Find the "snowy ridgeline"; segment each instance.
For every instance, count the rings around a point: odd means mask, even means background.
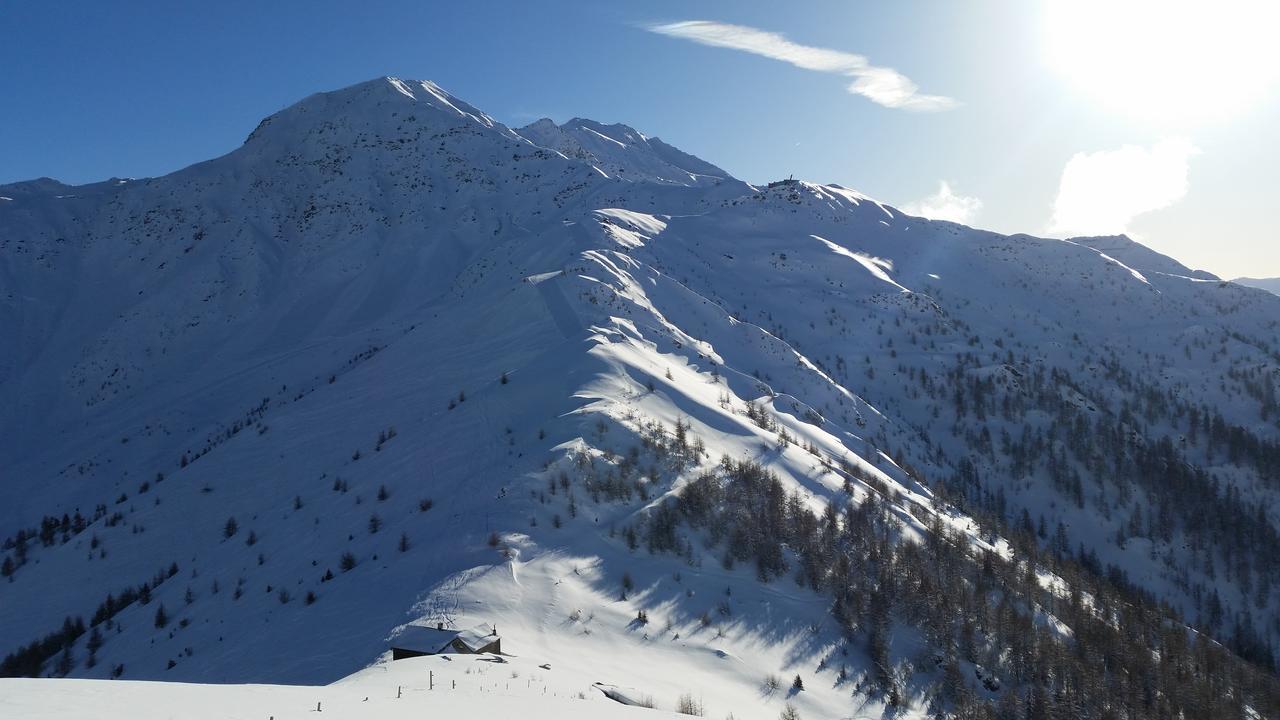
[[[0,649],[6,674],[207,682],[328,684],[381,658],[407,622],[497,625],[506,653],[550,663],[574,681],[631,688],[669,710],[691,693],[715,716],[777,718],[789,702],[805,718],[992,707],[1095,702],[1154,686],[1191,716],[1273,707],[1275,687],[1241,664],[1230,681],[1182,668],[1232,668],[1222,646],[1267,668],[1280,635],[1280,541],[1275,480],[1280,463],[1280,298],[1187,268],[1124,237],[1059,241],[997,234],[912,217],[843,187],[786,181],[758,189],[634,129],[582,120],[512,130],[430,83],[382,79],[309,98],[267,119],[232,154],[159,178],[70,187],[45,179],[0,188],[0,337],[16,339],[0,360],[0,556]],[[1197,694],[1220,681],[1249,691]]]
[[[1271,293],[1280,295],[1280,278],[1239,278],[1233,281],[1238,284],[1261,289],[1266,290]]]

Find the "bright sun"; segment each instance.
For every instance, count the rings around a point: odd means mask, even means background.
[[[1147,122],[1168,126],[1184,126],[1232,117],[1261,95],[1280,74],[1280,42],[1275,35],[1280,24],[1280,0],[1046,0],[1045,25],[1047,50],[1053,65],[1108,109]]]

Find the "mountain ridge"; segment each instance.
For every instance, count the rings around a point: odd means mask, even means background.
[[[1173,260],[1117,239],[1045,240],[916,219],[843,187],[788,180],[759,189],[726,176],[675,182],[663,173],[691,164],[639,137],[604,162],[636,162],[630,180],[527,138],[430,83],[382,79],[305,99],[264,121],[240,149],[174,173],[61,199],[49,194],[0,203],[0,334],[19,339],[0,373],[0,464],[13,469],[0,488],[8,582],[0,584],[0,649],[18,648],[123,589],[147,582],[149,598],[115,610],[91,666],[83,634],[67,643],[68,673],[43,656],[36,674],[193,680],[329,682],[379,658],[396,628],[412,620],[489,622],[508,629],[503,648],[554,654],[556,667],[609,649],[609,672],[669,697],[705,681],[710,705],[743,716],[777,716],[783,698],[742,706],[769,673],[803,673],[811,680],[794,700],[807,715],[841,716],[852,701],[922,715],[931,703],[1028,702],[1045,686],[1019,679],[996,623],[982,620],[963,653],[923,618],[943,609],[921,607],[915,542],[961,577],[976,557],[1039,579],[1006,598],[1062,638],[1089,619],[1061,586],[1086,587],[1094,602],[1174,614],[1264,666],[1277,634],[1274,506],[1280,299],[1196,276]],[[971,678],[940,690],[944,666]],[[785,507],[740,504],[758,490]],[[967,579],[941,595],[976,592]],[[160,626],[158,604],[179,624]]]
[[[1241,277],[1231,281],[1239,284],[1266,290],[1274,294],[1280,294],[1280,278],[1253,278]]]
[[[604,166],[615,174],[626,175],[625,180],[632,177],[682,185],[737,181],[730,174],[718,167],[670,146],[655,137],[651,138],[622,123],[607,124],[576,117],[559,126],[545,117],[516,131],[536,144],[554,149],[567,155]],[[749,186],[739,182],[739,188],[745,191]]]

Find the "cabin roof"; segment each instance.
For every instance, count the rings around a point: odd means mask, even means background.
[[[482,624],[466,629],[441,629],[424,625],[411,624],[404,627],[401,632],[392,639],[391,647],[399,649],[430,654],[435,654],[446,650],[455,639],[462,641],[467,647],[474,651],[498,639],[491,626]]]
[[[469,648],[476,650],[498,639],[496,633],[492,627],[487,624],[480,624],[457,633],[457,638],[463,642]]]

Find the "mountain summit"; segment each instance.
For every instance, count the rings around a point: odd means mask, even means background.
[[[45,180],[0,187],[0,556],[0,673],[217,682],[327,683],[382,661],[406,625],[498,628],[503,651],[536,662],[549,691],[744,718],[827,717],[1001,713],[1005,716],[1256,717],[1280,713],[1273,647],[1279,639],[1280,298],[1196,274],[1126,238],[1065,241],[1004,235],[916,218],[843,187],[788,180],[757,187],[624,125],[542,121],[514,131],[432,83],[385,78],[310,97],[264,120],[239,149],[163,177],[71,187]]]

